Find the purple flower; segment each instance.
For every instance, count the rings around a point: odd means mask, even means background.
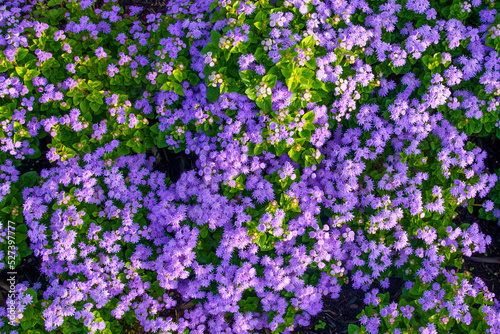
[[[120,44],[124,45],[126,42],[127,36],[123,33],[119,33],[116,38],[116,41],[120,42]]]
[[[52,54],[48,52],[45,52],[40,49],[38,49],[34,52],[40,62],[43,62],[48,59],[52,58]]]
[[[482,206],[485,210],[487,212],[492,211],[494,208],[494,202],[490,200],[486,200],[482,205]]]
[[[428,9],[425,13],[426,15],[426,19],[428,20],[431,20],[436,19],[437,13],[437,11],[433,8]]]
[[[366,325],[366,330],[368,333],[375,334],[379,333],[380,319],[378,316],[374,316],[370,318],[369,318]]]
[[[453,65],[444,71],[444,75],[447,80],[446,82],[449,87],[459,84],[463,75],[461,71]]]
[[[98,47],[95,51],[95,55],[96,55],[98,59],[105,58],[108,56],[106,52],[104,51],[103,47]]]
[[[107,68],[108,74],[111,77],[115,77],[113,76],[119,72],[119,69],[115,66],[117,65],[112,64],[109,64]]]
[[[76,68],[76,64],[72,63],[70,63],[66,65],[66,70],[69,72],[74,74],[75,72],[76,74],[75,66]]]
[[[409,0],[406,4],[406,8],[410,10],[412,10],[419,14],[423,14],[428,8],[430,4],[428,0]]]
[[[429,323],[426,327],[420,327],[419,329],[419,333],[424,334],[436,334],[438,333],[434,324],[433,323]]]
[[[60,30],[54,32],[54,41],[58,41],[59,39],[63,39],[63,40],[67,37],[64,35],[64,31]]]
[[[254,55],[252,54],[245,54],[247,55],[242,55],[239,57],[238,64],[240,67],[240,71],[244,70],[249,69],[249,66],[253,64],[255,60]]]
[[[72,52],[71,46],[68,44],[64,44],[62,48],[62,50],[68,53],[69,54],[73,53]]]
[[[260,64],[257,64],[254,69],[257,74],[260,75],[264,75],[266,70],[264,66]]]

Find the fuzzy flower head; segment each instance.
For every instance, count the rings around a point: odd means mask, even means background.
[[[105,58],[109,55],[104,51],[103,47],[98,47],[95,51],[95,55],[96,55],[98,59]]]

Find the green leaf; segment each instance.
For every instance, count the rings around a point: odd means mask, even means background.
[[[181,70],[177,69],[175,69],[174,71],[173,69],[173,73],[172,71],[174,77],[178,82],[182,82],[183,80],[183,75]]]
[[[209,11],[211,11],[215,10],[215,9],[218,5],[218,1],[212,1],[209,7]]]
[[[261,99],[260,98],[256,100],[256,103],[258,107],[265,111],[270,112],[272,111],[272,102],[271,98],[267,98]]]
[[[38,76],[41,73],[35,70],[28,70],[24,76],[24,81],[26,82],[30,81],[34,78]]]
[[[298,90],[300,82],[299,84],[299,82],[295,76],[289,77],[291,78],[286,79],[287,87],[288,87],[290,92],[295,92]]]
[[[211,40],[213,44],[218,45],[218,42],[221,37],[221,34],[215,30],[211,30]]]
[[[184,95],[184,91],[183,87],[179,84],[174,82],[173,84],[174,92],[179,95],[183,96]]]
[[[135,142],[136,143],[134,138],[129,139],[126,143],[127,148],[128,147],[131,147],[135,146]]]
[[[313,157],[308,155],[306,156],[305,157],[305,162],[304,167],[309,167],[316,164],[316,163]]]
[[[253,73],[256,73],[252,70],[244,70],[239,72],[239,75],[242,81],[245,85],[250,86],[253,78]]]
[[[262,153],[264,150],[264,145],[256,145],[253,152],[254,155],[258,155]]]
[[[97,113],[98,110],[99,112],[100,106],[99,104],[94,102],[90,102],[90,107],[93,111]]]
[[[143,146],[147,149],[151,149],[155,144],[155,142],[153,138],[149,136],[148,136],[144,139],[144,143]]]
[[[262,47],[258,47],[260,48],[257,48],[254,54],[255,58],[255,59],[259,60],[266,55],[266,53]]]
[[[304,130],[310,130],[312,131],[316,129],[315,125],[314,124],[310,122],[306,122],[306,123],[303,127]]]
[[[475,125],[473,132],[476,133],[477,133],[481,132],[482,128],[483,127],[481,122],[477,121],[476,120]]]
[[[27,228],[26,224],[20,224],[22,225],[17,225],[16,230],[16,232],[22,233],[24,233],[22,234],[27,233],[28,228]]]
[[[16,67],[15,69],[17,74],[21,77],[22,77],[26,74],[27,70],[25,67]]]
[[[199,83],[200,79],[195,73],[190,73],[188,76],[188,81],[194,86],[195,86]]]
[[[262,81],[266,82],[267,84],[270,88],[274,88],[275,85],[277,81],[277,76],[272,74],[267,74],[269,75],[265,75],[262,79]]]
[[[284,141],[280,141],[276,146],[275,144],[276,154],[278,156],[279,156],[283,155],[286,151],[286,143]]]
[[[305,37],[300,44],[301,48],[305,49],[309,47],[312,48],[315,46],[315,41],[313,36],[312,35]]]
[[[311,58],[310,60],[306,62],[306,66],[312,70],[315,70],[317,66],[316,58]]]
[[[38,175],[36,171],[29,171],[31,172],[24,173],[20,178],[21,183],[25,186],[23,187],[33,187],[35,184],[38,178]]]
[[[200,234],[201,238],[203,238],[203,239],[207,237],[208,233],[208,229],[209,228],[205,227],[201,229]]]
[[[296,150],[295,146],[288,151],[289,158],[290,157],[293,161],[298,162],[299,162],[300,158],[301,152],[300,150]]]
[[[87,113],[91,110],[88,109],[90,108],[89,103],[86,99],[83,99],[80,103],[80,108],[82,112],[83,113]]]
[[[162,85],[167,81],[168,77],[168,75],[163,73],[163,74],[158,75],[156,79],[156,83]]]
[[[27,307],[23,313],[23,317],[21,321],[24,322],[32,320],[34,309],[33,305],[32,307]]]
[[[29,320],[25,320],[23,316],[23,319],[21,321],[21,326],[24,330],[28,330],[30,328],[34,325],[33,321]]]
[[[453,260],[453,265],[458,268],[462,268],[463,260],[463,258],[459,257],[458,257]]]
[[[314,111],[310,111],[308,112],[302,116],[302,120],[306,120],[308,122],[312,122],[310,123],[314,122],[315,116],[315,115]]]
[[[85,97],[88,101],[92,102],[95,102],[95,99],[94,94],[89,94]]]
[[[130,154],[130,150],[129,147],[128,147],[124,145],[120,144],[118,148],[117,153],[122,156],[124,156]]]
[[[88,86],[90,90],[96,91],[100,90],[103,86],[102,82],[100,81],[96,81],[88,80]]]
[[[292,71],[287,67],[282,67],[281,70],[282,73],[285,78],[290,78],[292,75]]]
[[[267,235],[265,234],[263,235],[257,239],[256,244],[257,242],[257,245],[261,246],[261,247],[265,245],[267,239]]]
[[[92,123],[92,114],[89,112],[82,114],[82,116],[86,121],[90,123],[91,121]]]
[[[34,149],[35,151],[33,155],[30,155],[31,160],[32,159],[36,159],[40,157],[41,155],[41,151],[39,147],[38,146],[34,146]]]
[[[158,135],[159,133],[159,128],[158,130],[159,124],[160,123],[156,123],[150,127],[150,131],[153,132],[153,133]]]
[[[104,97],[102,93],[100,92],[94,91],[93,93],[95,100],[95,102],[101,105],[104,103],[103,98]]]
[[[132,150],[137,153],[140,154],[144,154],[146,151],[145,147],[139,142],[138,144],[137,141],[133,147],[132,145]]]
[[[16,58],[17,62],[18,62],[26,57],[29,52],[29,50],[27,49],[22,48],[20,49],[19,49],[16,55]]]
[[[79,90],[77,90],[76,89],[75,94],[73,97],[73,103],[75,106],[80,104],[80,103],[83,99],[83,95],[79,94],[78,95]]]
[[[306,139],[308,141],[310,141],[311,137],[311,131],[309,130],[303,130],[299,132],[299,136]]]
[[[165,136],[163,135],[157,138],[156,146],[159,148],[163,148],[168,147],[168,144],[166,143]]]
[[[255,89],[251,87],[245,90],[245,93],[249,99],[254,101],[257,98]]]
[[[255,22],[254,25],[258,30],[262,30],[264,27],[264,23],[262,22]]]
[[[218,50],[219,50],[217,46],[212,43],[208,43],[201,51],[201,53],[205,55],[206,54],[209,52],[211,52],[215,55],[217,54]]]
[[[295,71],[297,71],[297,75],[301,77],[301,78],[310,79],[314,77],[315,76],[315,72],[309,69],[305,68],[300,68]]]
[[[219,99],[220,95],[220,88],[218,87],[208,86],[207,89],[207,98],[208,102],[213,103],[217,101]]]

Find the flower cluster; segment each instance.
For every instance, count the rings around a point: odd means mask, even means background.
[[[257,85],[255,86],[256,96],[259,98],[266,98],[267,96],[272,94],[272,91],[270,87],[268,87],[266,83],[262,81]]]
[[[500,328],[500,323],[498,316],[500,305],[494,298],[494,294],[490,293],[484,282],[479,278],[471,278],[469,273],[458,273],[454,270],[448,271],[443,269],[434,283],[427,283],[407,281],[403,290],[403,299],[398,303],[388,303],[388,294],[379,294],[377,289],[371,292],[372,296],[368,292],[365,302],[368,306],[359,316],[361,327],[352,326],[353,330],[360,333],[378,333],[387,331],[399,333],[418,331],[420,333],[436,333],[449,330],[456,323],[462,323],[468,326],[474,326],[480,318],[485,318],[488,328],[481,324],[474,328],[486,333],[496,333]]]
[[[6,160],[0,167],[0,172],[1,170],[0,177],[1,182],[0,191],[0,202],[3,202],[5,196],[9,194],[11,190],[11,184],[12,184],[18,181],[20,172],[13,166],[12,160]]]

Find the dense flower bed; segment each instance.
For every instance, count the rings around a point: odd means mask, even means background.
[[[318,1],[171,1],[164,14],[148,14],[144,23],[137,18],[142,9],[106,0],[98,9],[92,0],[4,1],[0,7],[0,120],[3,130],[0,137],[0,199],[4,253],[0,252],[1,268],[14,266],[31,253],[40,258],[47,285],[18,282],[15,293],[0,310],[2,333],[121,333],[125,324],[139,323],[147,333],[250,333],[267,327],[275,333],[289,333],[320,313],[324,296],[336,299],[345,283],[366,292],[366,307],[359,316],[361,326],[350,325],[351,333],[479,333],[500,331],[500,305],[481,280],[461,271],[463,257],[482,252],[491,241],[475,224],[458,226],[452,221],[459,206],[482,205],[481,215],[496,222],[500,219],[498,175],[484,168],[486,153],[467,140],[469,135],[500,137],[500,51],[500,4],[488,1]],[[147,156],[154,147],[197,155],[196,170],[186,172],[174,182],[153,169],[154,157]],[[371,286],[375,282],[386,288],[392,275],[406,280],[402,297],[395,303]],[[52,168],[19,174],[28,159],[40,158],[56,163]],[[7,220],[15,221],[17,251],[10,254]],[[167,313],[182,302],[191,304],[177,320]],[[47,156],[41,157],[40,142],[49,140]],[[10,264],[5,254],[13,255],[15,262]]]

